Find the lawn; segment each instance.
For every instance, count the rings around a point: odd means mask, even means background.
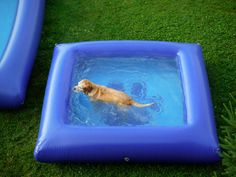
[[[130,176],[134,177],[138,176],[142,177],[161,176],[169,177],[178,176],[182,177],[201,176],[221,176],[223,169],[221,162],[214,164],[193,165],[181,164],[70,164],[44,164],[36,162],[33,157],[33,152],[37,137],[44,94],[46,83],[51,61],[53,49],[56,43],[74,42],[83,41],[123,39],[152,40],[199,43],[202,45],[207,70],[209,79],[214,108],[218,131],[221,136],[220,126],[225,123],[220,116],[224,113],[223,104],[229,100],[229,93],[236,94],[236,0],[224,0],[181,0],[177,1],[173,0],[96,0],[92,1],[84,0],[46,0],[45,16],[40,45],[28,88],[27,96],[24,105],[20,108],[16,110],[0,111],[0,176],[87,176],[93,177],[98,176],[104,177],[107,176]]]

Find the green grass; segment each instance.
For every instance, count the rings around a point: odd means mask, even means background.
[[[43,164],[36,162],[33,158],[33,152],[37,136],[40,121],[40,117],[46,83],[51,61],[54,44],[59,43],[98,40],[125,39],[136,39],[187,42],[200,43],[202,45],[208,74],[216,118],[217,123],[217,127],[224,123],[220,115],[224,113],[223,102],[228,102],[229,97],[228,94],[236,95],[236,47],[235,43],[236,39],[236,0],[224,0],[178,0],[96,0],[92,1],[84,0],[47,0],[45,17],[40,46],[29,85],[26,100],[24,106],[17,110],[0,112],[0,176],[94,176],[130,176],[134,177],[138,176],[143,177],[160,176],[171,177],[176,176],[185,177],[190,177],[221,176],[223,169],[221,162],[216,164],[206,165],[164,164],[65,164]]]
[[[222,130],[222,136],[220,137],[221,141],[221,146],[223,150],[222,155],[222,163],[224,166],[225,167],[224,174],[230,177],[236,175],[236,165],[235,167],[236,159],[236,98],[234,98],[231,94],[231,99],[227,105],[225,103],[224,106],[226,112],[222,117],[225,121],[225,125],[223,125],[221,126]]]

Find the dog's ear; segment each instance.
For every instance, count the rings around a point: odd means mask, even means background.
[[[93,89],[92,85],[90,84],[87,85],[87,86],[83,88],[83,92],[86,94],[89,94]]]

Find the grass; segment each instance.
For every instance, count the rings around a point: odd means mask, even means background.
[[[98,40],[125,39],[138,39],[153,40],[200,43],[202,45],[210,84],[216,119],[217,127],[224,123],[221,114],[224,114],[223,102],[228,102],[228,94],[236,95],[235,84],[236,86],[236,47],[235,43],[236,39],[236,0],[198,0],[194,1],[188,0],[181,0],[177,1],[173,0],[112,0],[97,0],[93,1],[81,0],[47,0],[44,24],[42,32],[42,36],[36,61],[33,70],[28,88],[27,97],[24,106],[17,110],[7,111],[0,111],[0,176],[94,176],[130,176],[134,177],[143,176],[162,176],[171,177],[176,176],[185,177],[190,177],[221,176],[223,169],[221,162],[216,164],[206,165],[164,164],[47,164],[43,164],[36,162],[33,158],[33,152],[37,136],[40,121],[40,117],[46,83],[51,61],[52,53],[55,44],[59,43]],[[223,134],[219,131],[220,136]]]
[[[225,103],[224,106],[226,111],[225,115],[222,115],[222,117],[225,121],[225,125],[223,125],[221,126],[222,130],[221,142],[221,146],[223,150],[222,154],[223,160],[222,158],[222,163],[225,167],[224,174],[230,177],[236,175],[236,165],[235,167],[236,159],[236,100],[231,94],[231,99],[227,105]]]

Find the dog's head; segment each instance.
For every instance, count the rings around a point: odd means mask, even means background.
[[[84,79],[85,80],[80,80],[82,81],[78,82],[78,85],[77,85],[72,89],[76,92],[84,92],[86,94],[90,93],[93,89],[93,85],[91,81]]]

